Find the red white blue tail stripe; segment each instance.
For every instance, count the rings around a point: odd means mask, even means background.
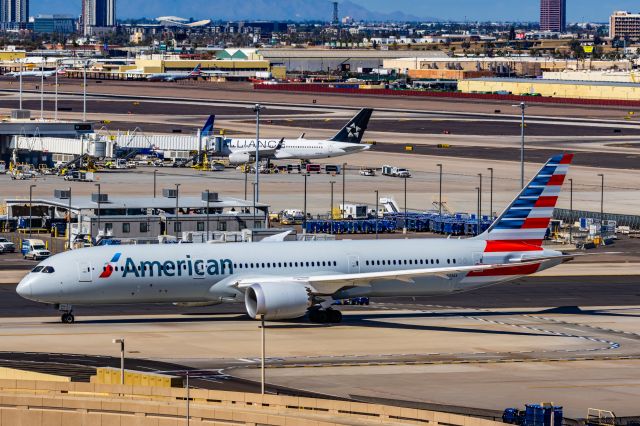
[[[526,186],[517,197],[485,233],[477,237],[488,241],[488,249],[493,246],[517,242],[540,247],[548,227],[570,164],[573,158],[573,154],[563,154],[552,157],[537,174]]]

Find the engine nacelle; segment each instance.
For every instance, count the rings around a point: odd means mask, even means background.
[[[231,153],[228,158],[229,158],[229,162],[232,164],[244,164],[249,162],[251,158],[250,154],[247,152],[240,152],[238,153]]]
[[[257,283],[250,286],[245,293],[245,304],[248,315],[253,319],[257,319],[263,314],[265,320],[277,320],[298,318],[304,316],[310,304],[307,288],[299,283],[284,283]]]

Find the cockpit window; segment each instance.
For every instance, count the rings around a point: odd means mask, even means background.
[[[41,266],[37,266],[30,272],[36,273],[40,272],[45,267]]]
[[[42,273],[46,273],[50,274],[55,272],[54,268],[50,266],[46,266],[42,271]]]

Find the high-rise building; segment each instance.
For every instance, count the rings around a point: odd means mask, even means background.
[[[13,23],[18,24],[27,22],[29,15],[29,0],[0,0],[0,21],[4,25]]]
[[[610,32],[609,34],[611,38],[619,38],[640,39],[640,14],[623,11],[615,11],[610,17]]]
[[[545,31],[562,32],[566,31],[566,0],[541,0],[540,11],[540,30]]]
[[[339,24],[339,4],[336,0],[332,2],[333,6],[333,12],[332,23],[335,25]]]
[[[92,34],[94,28],[107,28],[116,26],[116,0],[82,0],[82,24],[83,32],[86,36]]]

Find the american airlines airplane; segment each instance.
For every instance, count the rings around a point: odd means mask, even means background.
[[[4,75],[11,77],[18,78],[21,76],[23,77],[35,77],[48,78],[53,76],[57,73],[58,75],[62,75],[66,74],[65,67],[61,67],[54,70],[48,70],[46,71],[40,70],[29,71],[11,72]]]
[[[260,159],[271,160],[308,160],[337,157],[369,150],[370,146],[361,142],[368,125],[373,109],[364,108],[340,130],[335,136],[327,140],[319,140],[305,139],[303,134],[297,139],[260,139],[259,153]],[[255,160],[256,143],[255,139],[246,139],[228,138],[222,140],[222,145],[215,148],[221,155],[227,156],[231,164],[244,164]]]
[[[278,320],[294,319],[308,314],[312,322],[341,322],[342,314],[331,307],[335,300],[361,296],[373,297],[438,295],[465,291],[512,280],[555,266],[574,257],[541,246],[573,155],[565,154],[551,158],[486,232],[477,237],[466,239],[436,239],[294,242],[272,242],[213,244],[185,244],[154,246],[106,246],[69,251],[46,259],[21,280],[16,291],[24,298],[57,306],[63,313],[61,318],[64,323],[74,323],[72,305],[167,303],[196,306],[204,306],[230,302],[243,302],[250,317],[255,319]]]
[[[157,81],[172,82],[176,81],[192,79],[196,79],[202,75],[201,64],[198,64],[191,72],[187,73],[161,73],[151,74],[146,77],[148,81]]]

